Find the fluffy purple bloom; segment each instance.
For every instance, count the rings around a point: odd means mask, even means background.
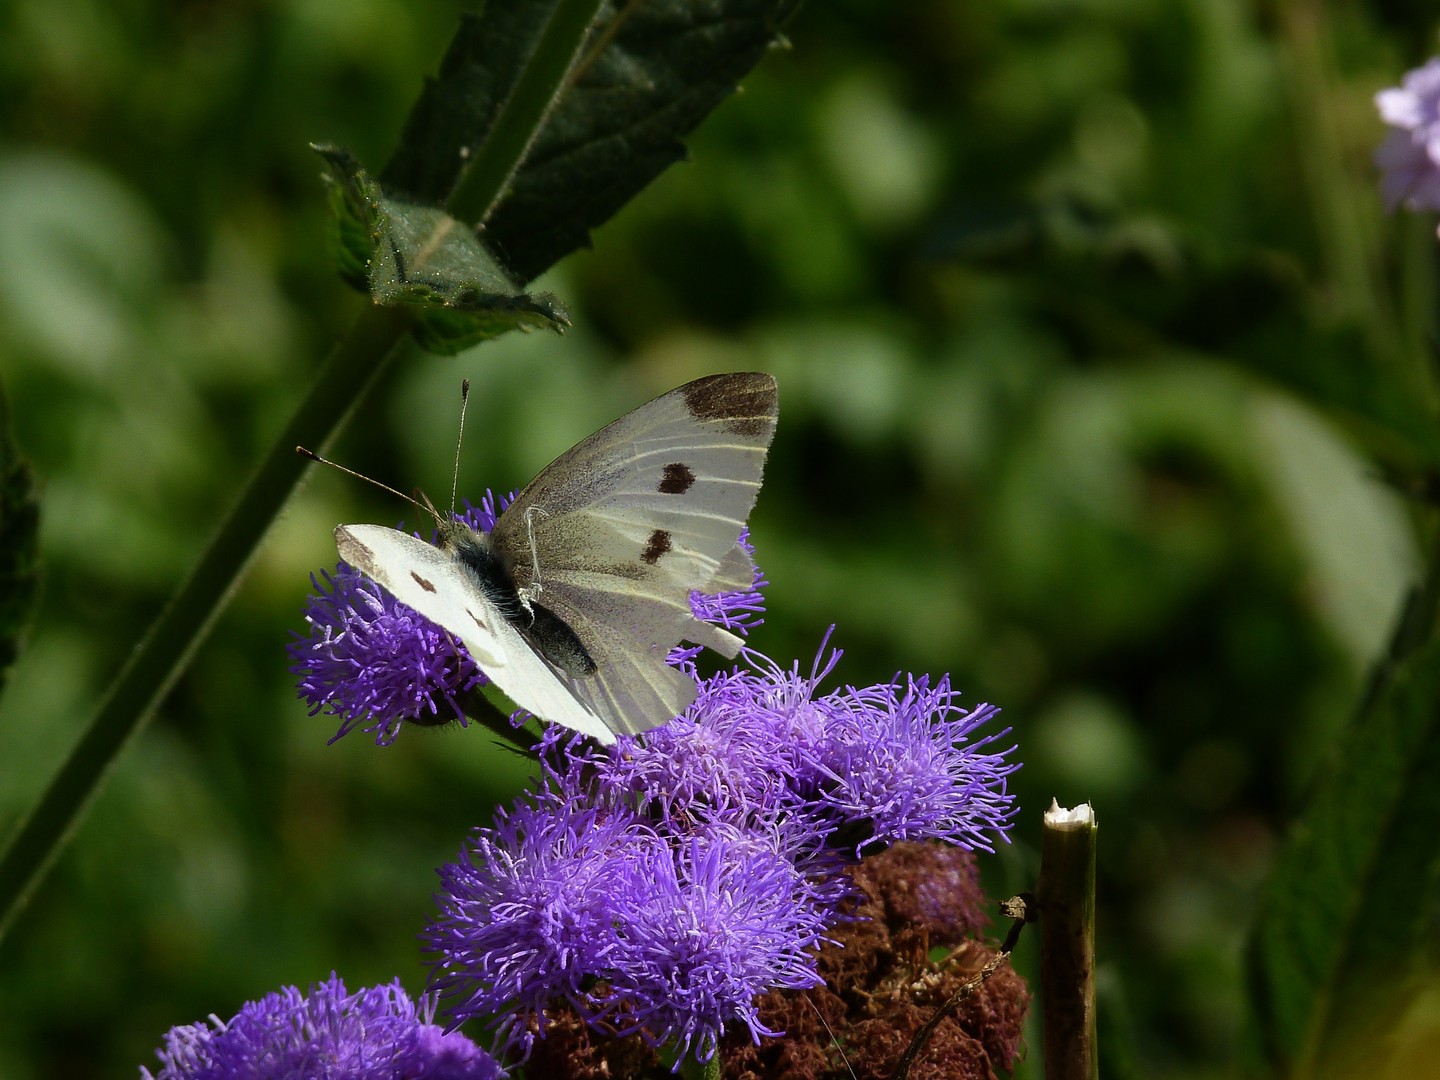
[[[485,678],[463,647],[447,632],[397,600],[367,576],[341,562],[333,575],[323,572],[305,606],[308,635],[296,635],[288,647],[300,695],[310,706],[311,716],[324,709],[342,720],[336,739],[357,728],[375,734],[377,745],[392,743],[404,721],[432,724],[465,717],[458,700],[461,695],[484,684]]]
[[[755,820],[774,815],[787,788],[789,767],[783,729],[766,701],[767,682],[748,671],[737,670],[701,680],[697,699],[682,716],[639,737],[620,737],[613,749],[592,751],[582,767],[594,769],[596,785],[616,799],[632,799],[643,810],[673,823],[701,811],[713,818],[736,821]]]
[[[614,899],[632,889],[631,879],[646,862],[645,852],[663,843],[632,814],[551,794],[506,814],[500,811],[494,828],[476,830],[457,862],[441,867],[440,912],[424,934],[434,967],[430,983],[455,1021],[498,1013],[497,1034],[508,1044],[527,1052],[531,1037],[525,1021],[536,1016],[543,1035],[545,1005],[562,1000],[583,1009],[583,985],[606,967],[613,943]]]
[[[759,1022],[754,1000],[769,989],[817,986],[814,956],[842,889],[830,882],[815,884],[766,835],[723,825],[705,827],[686,837],[665,838],[622,810],[577,806],[546,798],[501,817],[493,829],[478,830],[459,862],[441,868],[440,913],[425,934],[435,967],[431,980],[455,1024],[476,1016],[497,1016],[496,1033],[504,1043],[526,1055],[533,1039],[529,1021],[544,1035],[547,1004],[565,1002],[593,1023],[708,1059],[728,1022],[743,1022],[754,1035],[775,1034]]]
[[[465,719],[464,697],[489,681],[460,642],[442,628],[395,598],[366,576],[341,561],[333,575],[322,570],[304,609],[307,633],[296,633],[287,647],[300,696],[309,704],[311,716],[323,710],[342,719],[336,739],[356,729],[374,734],[379,745],[392,743],[406,722],[430,725]],[[694,615],[744,635],[761,622],[763,576],[757,569],[751,590],[713,595],[691,594]],[[514,495],[496,501],[488,490],[479,505],[466,504],[456,519],[481,532],[489,532]],[[693,672],[691,661],[700,649],[677,649],[671,660]],[[753,555],[744,532],[739,542]]]
[[[431,1022],[433,1009],[427,1000],[418,1007],[396,982],[347,994],[343,982],[334,974],[328,981],[313,986],[307,996],[292,986],[245,1005],[234,1018],[171,1028],[157,1054],[163,1064],[158,1074],[141,1067],[141,1076],[149,1080],[395,1080],[497,1080],[506,1074],[492,1057],[463,1035],[445,1032]]]
[[[968,711],[959,707],[946,675],[932,687],[928,677],[910,678],[830,696],[829,700],[851,711],[855,723],[845,725],[833,736],[800,751],[820,778],[809,803],[822,818],[838,822],[838,835],[858,834],[856,855],[872,844],[886,845],[905,840],[940,839],[964,848],[993,851],[990,836],[1004,836],[1015,812],[1006,779],[1019,766],[1004,759],[1012,748],[993,754],[985,749],[1008,733],[1008,728],[967,743],[976,729],[990,721],[999,710],[987,704]]]
[[[1376,95],[1375,101],[1383,122],[1392,129],[1376,151],[1375,161],[1382,174],[1381,190],[1387,209],[1392,211],[1402,205],[1413,211],[1440,209],[1440,56],[1406,74],[1401,87],[1384,90]]]
[[[750,587],[746,590],[713,594],[691,591],[691,612],[700,620],[713,623],[738,634],[745,635],[763,623],[764,601],[761,589],[768,584],[760,569],[756,566]],[[754,561],[754,548],[750,541],[748,526],[739,534],[738,543]]]
[[[310,705],[311,716],[323,710],[342,719],[336,740],[357,728],[375,735],[378,746],[391,744],[406,721],[428,726],[467,718],[460,699],[489,682],[460,642],[445,630],[397,600],[367,576],[340,561],[333,575],[321,570],[321,581],[311,578],[315,591],[307,599],[305,618],[309,632],[295,635],[287,647],[300,696]],[[466,504],[458,519],[481,531],[493,528],[497,514],[493,495],[488,490],[479,506]]]
[[[678,720],[590,757],[599,785],[668,819],[684,816],[745,822],[785,819],[791,832],[803,829],[828,838],[831,846],[863,847],[903,840],[940,839],[969,848],[993,850],[991,836],[1004,836],[1014,811],[1006,779],[1018,766],[1004,760],[1014,747],[997,752],[988,749],[1008,728],[975,740],[976,731],[996,715],[995,707],[961,708],[946,676],[932,687],[927,676],[820,695],[817,688],[839,660],[836,650],[805,675],[748,652],[755,669],[719,674],[701,682],[698,701]]]
[[[755,1000],[771,989],[803,989],[824,983],[815,970],[815,955],[831,913],[815,903],[807,882],[793,863],[756,836],[729,826],[713,826],[672,847],[652,847],[625,891],[614,897],[614,940],[602,978],[609,990],[596,998],[599,1014],[621,1034],[640,1033],[652,1046],[672,1046],[680,1057],[692,1051],[699,1061],[709,1061],[728,1022],[744,1022],[754,1039],[781,1034],[766,1027],[758,1017]]]
[[[988,748],[1008,731],[975,738],[997,711],[989,706],[963,710],[947,679],[914,678],[821,694],[818,689],[840,657],[824,649],[808,676],[747,653],[751,666],[701,680],[698,699],[683,716],[663,727],[601,749],[576,738],[549,737],[545,793],[475,834],[459,862],[441,869],[440,913],[426,933],[434,965],[431,982],[455,1020],[494,1015],[502,1040],[529,1053],[534,1032],[545,1032],[547,1006],[565,1003],[591,1023],[709,1059],[727,1024],[744,1023],[754,1038],[770,1033],[755,1014],[755,999],[769,990],[816,986],[815,953],[826,928],[844,919],[851,884],[842,867],[869,846],[931,837],[986,850],[1007,831],[1013,810],[1006,779],[1018,766]]]

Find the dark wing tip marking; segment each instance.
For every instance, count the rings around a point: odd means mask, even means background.
[[[774,377],[760,372],[743,372],[705,377],[681,387],[688,411],[697,420],[721,423],[728,432],[745,437],[768,437],[773,430],[777,411],[777,392]]]
[[[372,549],[357,539],[347,526],[336,527],[335,533],[337,545],[340,549],[341,556],[351,563],[361,559],[374,563],[374,553]]]
[[[412,570],[410,573],[413,580],[423,589],[428,592],[433,593],[437,592],[436,586],[430,581],[422,576],[417,572]]]
[[[662,556],[671,550],[672,545],[670,533],[666,530],[657,528],[652,532],[647,545],[641,554],[642,561],[649,565],[655,565]]]
[[[684,494],[695,482],[695,474],[683,461],[664,465],[663,475],[657,490],[664,494]]]

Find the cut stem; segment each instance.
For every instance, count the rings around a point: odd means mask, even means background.
[[[1041,916],[1041,985],[1045,1080],[1098,1080],[1094,983],[1094,946],[1096,819],[1089,803],[1066,811],[1054,803],[1045,814],[1037,895]]]

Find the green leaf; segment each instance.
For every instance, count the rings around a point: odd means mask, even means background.
[[[565,255],[589,243],[589,231],[603,223],[666,168],[686,155],[680,140],[736,89],[738,82],[778,38],[779,28],[798,6],[798,0],[637,0],[620,6],[604,4],[579,61],[498,202],[483,219],[486,239],[519,281],[530,281]],[[386,190],[435,204],[449,199],[467,162],[479,154],[496,118],[523,73],[523,63],[557,4],[552,2],[489,4],[481,15],[464,18],[435,79],[430,81],[409,117],[400,148],[380,176]]]
[[[0,689],[19,652],[34,608],[39,580],[37,547],[39,508],[34,496],[33,479],[29,466],[19,455],[11,434],[8,412],[4,395],[0,389]]]
[[[1428,632],[1434,621],[1433,587],[1425,601],[1412,604],[1390,662],[1378,672],[1370,700],[1343,740],[1306,813],[1282,851],[1251,935],[1247,960],[1257,1040],[1273,1066],[1287,1075],[1367,1075],[1371,1070],[1343,1072],[1384,1046],[1378,1033],[1393,1024],[1417,979],[1433,974],[1437,893],[1440,843],[1440,643],[1432,639],[1412,652],[1406,640]]]
[[[365,291],[381,306],[414,308],[414,335],[422,346],[433,352],[449,355],[514,329],[528,330],[547,328],[563,333],[569,322],[568,312],[552,294],[525,294],[467,226],[438,209],[388,198],[349,153],[334,146],[314,147],[328,162],[337,224],[337,250],[342,277]]]

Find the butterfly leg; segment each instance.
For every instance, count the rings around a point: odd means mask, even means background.
[[[532,561],[532,582],[518,592],[520,601],[525,610],[533,615],[532,606],[533,601],[538,598],[543,589],[541,578],[535,532],[535,518],[541,516],[548,514],[541,506],[529,506],[525,512],[525,520]]]

